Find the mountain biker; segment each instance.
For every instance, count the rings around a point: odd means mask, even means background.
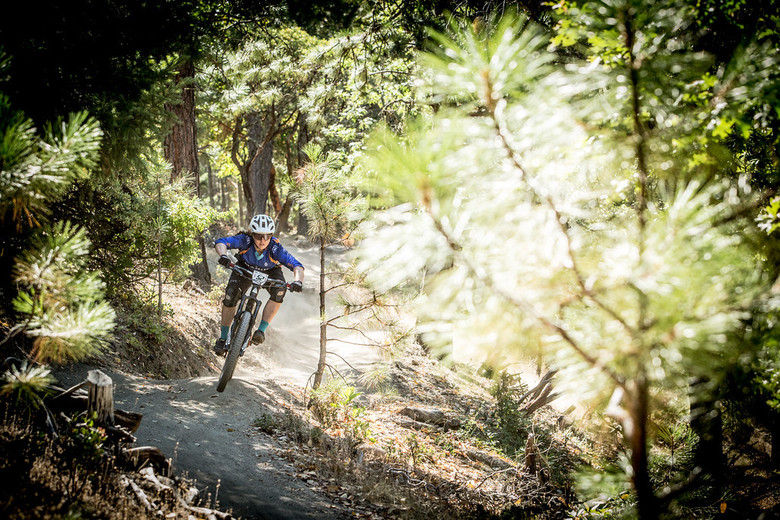
[[[221,238],[215,241],[215,250],[220,256],[218,262],[227,267],[231,262],[227,254],[228,249],[238,249],[237,265],[252,270],[259,270],[269,275],[269,278],[285,281],[280,264],[293,271],[294,280],[290,285],[290,291],[301,292],[304,275],[304,266],[287,251],[273,234],[275,230],[275,224],[272,218],[264,214],[258,214],[251,219],[248,232],[240,233],[234,236]],[[251,285],[251,281],[233,272],[228,282],[223,303],[221,321],[221,337],[215,342],[214,353],[223,354],[227,351],[225,345],[240,297]],[[284,287],[274,287],[267,289],[270,295],[262,313],[262,321],[252,336],[252,343],[262,343],[265,338],[265,331],[281,306],[286,291]]]

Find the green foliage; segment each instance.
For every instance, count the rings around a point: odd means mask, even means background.
[[[780,212],[780,197],[776,196],[771,199],[768,205],[763,208],[757,219],[759,223],[759,227],[770,234],[776,231],[780,226],[780,216],[778,215]]]
[[[612,520],[623,519],[627,520],[635,517],[635,497],[626,492],[624,492],[616,496],[611,497],[603,496],[603,498],[591,500],[568,512],[566,520]]]
[[[129,332],[129,336],[125,340],[129,347],[136,349],[140,352],[147,353],[159,348],[171,332],[167,324],[159,320],[159,311],[157,307],[157,295],[150,290],[136,294],[131,292],[124,295],[122,299],[117,299],[117,306],[122,308],[120,321],[123,328]],[[163,315],[170,317],[174,314],[170,306],[163,306]]]
[[[766,396],[766,404],[777,412],[780,412],[780,365],[778,362],[780,350],[776,344],[771,344],[766,346],[759,359],[754,382],[758,387],[763,389]]]
[[[349,178],[336,168],[334,159],[331,155],[325,156],[319,146],[310,144],[304,150],[309,159],[298,175],[298,183],[295,194],[302,211],[309,221],[308,235],[313,239],[320,239],[326,243],[333,243],[350,232],[357,212],[360,206],[360,199],[356,197]]]
[[[264,412],[261,416],[253,421],[252,426],[267,434],[272,434],[276,432],[279,427],[277,421],[273,415]]]
[[[365,389],[381,394],[392,394],[395,390],[392,386],[390,369],[387,364],[381,363],[375,365],[371,368],[362,372],[358,379],[358,383]]]
[[[698,442],[697,437],[687,422],[679,422],[672,425],[659,425],[653,452],[650,459],[651,477],[658,488],[684,480],[693,468],[693,461],[694,451]]]
[[[520,410],[520,399],[528,388],[522,382],[519,376],[502,370],[498,376],[490,392],[496,399],[495,420],[491,421],[491,425],[496,431],[494,438],[497,446],[501,451],[514,458],[523,450],[531,425],[531,419]]]
[[[84,112],[71,115],[68,120],[58,120],[54,123],[44,125],[42,135],[38,133],[31,120],[12,108],[8,98],[0,92],[0,163],[3,173],[0,183],[0,220],[10,219],[20,227],[23,223],[31,227],[40,224],[49,215],[48,204],[64,195],[74,181],[87,178],[96,164],[102,133],[97,122]]]
[[[99,461],[105,453],[104,446],[107,436],[104,429],[95,425],[96,414],[91,417],[87,418],[82,421],[74,420],[70,423],[70,429],[65,435],[65,441],[63,445],[66,451],[71,451],[73,456],[73,460],[79,468],[79,471],[85,473],[91,470]]]
[[[354,442],[359,443],[364,440],[371,440],[370,423],[364,418],[365,408],[354,404],[354,400],[361,395],[354,387],[345,385],[336,380],[330,380],[319,388],[312,391],[310,401],[312,412],[326,430],[331,429],[337,430]]]
[[[574,475],[576,492],[584,501],[581,507],[569,513],[572,518],[581,519],[589,519],[636,518],[636,496],[629,491],[631,484],[627,475],[630,471],[629,462],[624,456],[620,456],[616,462],[600,468],[583,467]]]
[[[198,84],[207,85],[199,100],[205,106],[206,136],[222,173],[227,171],[233,161],[249,161],[253,144],[249,136],[251,124],[261,124],[264,134],[259,139],[273,139],[275,168],[278,178],[288,181],[281,187],[289,191],[295,188],[292,177],[304,159],[302,148],[312,141],[320,144],[344,175],[354,170],[364,137],[381,119],[399,129],[404,123],[404,116],[417,110],[413,97],[409,37],[380,6],[376,6],[375,17],[363,33],[356,29],[347,34],[327,39],[314,37],[294,26],[283,25],[266,28],[256,39],[247,40],[238,50],[216,45],[211,49],[214,65],[205,67]]]
[[[709,57],[688,50],[684,30],[690,23],[679,3],[617,0],[599,3],[576,33],[602,37],[601,53],[613,48],[611,60],[562,64],[548,49],[542,31],[523,20],[503,20],[495,25],[463,24],[454,35],[436,35],[437,47],[421,58],[424,98],[441,104],[433,117],[419,121],[401,136],[379,131],[369,144],[368,168],[381,206],[387,207],[367,229],[359,252],[361,268],[381,290],[412,279],[422,285],[419,326],[427,345],[451,350],[455,359],[483,359],[497,367],[543,353],[548,363],[561,369],[559,387],[601,406],[615,388],[630,411],[648,394],[651,410],[663,407],[661,391],[684,392],[691,374],[720,379],[744,352],[740,332],[755,303],[765,297],[772,281],[756,254],[757,229],[750,213],[757,199],[747,180],[730,169],[735,163],[713,142],[707,125],[712,107],[697,100]],[[648,416],[642,415],[627,431],[643,429]],[[726,86],[708,79],[713,94]]]
[[[434,453],[432,449],[424,443],[421,443],[417,434],[412,432],[408,434],[404,440],[405,449],[407,457],[411,459],[413,468],[417,468],[418,465],[425,462],[433,462],[434,458]]]
[[[208,205],[207,201],[191,194],[181,185],[166,187],[165,206],[160,220],[155,221],[155,225],[163,234],[162,240],[165,245],[165,264],[167,268],[182,275],[182,270],[196,259],[200,253],[196,239],[212,224],[224,215]]]
[[[130,290],[140,281],[156,274],[158,259],[157,250],[158,238],[161,244],[160,258],[164,272],[174,280],[190,273],[187,268],[198,256],[199,250],[197,238],[212,223],[223,215],[208,205],[207,201],[194,195],[185,181],[170,184],[168,169],[149,160],[142,160],[139,167],[127,172],[123,178],[99,179],[83,184],[78,191],[73,191],[57,209],[58,213],[72,220],[82,219],[92,242],[101,246],[94,251],[91,257],[92,267],[101,270],[111,295]]]
[[[4,385],[0,388],[0,396],[11,398],[16,405],[23,404],[33,409],[37,409],[41,406],[46,395],[50,393],[48,386],[54,382],[49,369],[43,366],[29,365],[26,361],[19,367],[13,366],[3,374]]]
[[[51,214],[50,205],[64,196],[74,182],[88,178],[97,161],[101,132],[95,120],[82,113],[71,115],[69,119],[43,125],[41,136],[26,117],[12,109],[8,99],[0,93],[0,164],[4,173],[0,179],[0,220],[4,224],[0,257],[4,267],[14,265],[9,277],[16,285],[12,304],[20,319],[12,328],[11,335],[23,332],[34,339],[33,355],[43,361],[60,361],[83,358],[100,350],[102,343],[113,328],[114,313],[102,299],[102,283],[95,272],[89,271],[87,263],[90,244],[83,230],[67,221],[48,223]]]
[[[68,360],[79,360],[98,352],[113,329],[114,312],[106,302],[102,301],[102,283],[95,272],[90,272],[87,268],[88,255],[90,243],[86,238],[84,230],[65,223],[59,223],[42,229],[31,238],[30,246],[17,260],[14,270],[14,279],[22,288],[13,302],[15,310],[23,316],[24,323],[20,325],[26,334],[35,338],[33,354],[39,360],[61,362]]]

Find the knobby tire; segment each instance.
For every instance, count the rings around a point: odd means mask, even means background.
[[[224,363],[217,387],[217,392],[222,392],[225,388],[227,384],[231,379],[239,358],[241,349],[246,340],[250,328],[251,314],[246,310],[241,316],[234,335],[231,340],[230,348]]]

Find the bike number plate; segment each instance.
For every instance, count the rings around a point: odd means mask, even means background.
[[[260,285],[261,285],[267,281],[268,277],[268,275],[259,271],[254,271],[252,276],[252,280],[253,284]]]

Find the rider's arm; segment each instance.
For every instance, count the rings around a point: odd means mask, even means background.
[[[225,255],[229,249],[247,249],[252,240],[245,234],[241,233],[236,235],[228,237],[224,237],[216,240],[214,244],[215,250],[219,256]]]
[[[271,255],[272,253],[274,259],[294,272],[296,282],[297,281],[303,281],[303,265],[280,244],[278,240],[274,239],[275,241],[272,246]]]

